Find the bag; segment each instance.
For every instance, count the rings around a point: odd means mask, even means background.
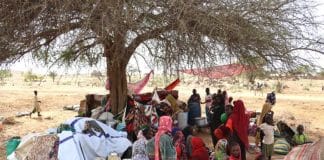
[[[291,147],[289,143],[284,139],[279,139],[275,141],[274,146],[274,151],[275,153],[283,155],[287,155],[291,149]]]
[[[20,139],[19,137],[14,137],[10,139],[6,144],[6,155],[8,156],[15,151],[18,146],[19,145],[21,140]]]

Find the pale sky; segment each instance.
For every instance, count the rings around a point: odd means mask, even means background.
[[[31,60],[31,56],[27,55],[26,57],[15,63],[10,66],[10,69],[16,71],[26,71],[31,70],[36,73],[43,74],[44,74],[49,71],[48,67],[37,64]],[[103,62],[99,63],[96,67],[91,67],[75,68],[69,69],[59,68],[55,66],[50,70],[55,70],[60,74],[68,73],[73,74],[74,74],[78,71],[81,73],[90,73],[94,70],[106,71],[105,70],[106,68],[104,63],[104,59],[103,57]],[[318,20],[324,22],[324,1],[318,0],[314,0],[321,4],[321,5],[317,7],[315,14],[318,16],[320,16]],[[314,53],[312,56],[316,64],[324,68],[324,55],[322,55]],[[139,64],[143,64],[145,65],[141,65],[141,72],[142,74],[147,73],[150,71],[150,67],[145,63],[143,59],[142,59],[138,56],[137,60],[139,61]],[[133,57],[129,63],[134,65],[132,66],[136,66],[136,62],[134,58]],[[319,34],[323,36],[324,38],[324,28],[319,29]],[[72,71],[73,73],[70,72]]]

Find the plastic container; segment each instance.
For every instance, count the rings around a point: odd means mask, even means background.
[[[120,160],[122,159],[118,157],[117,153],[110,153],[109,157],[108,155],[108,160]]]
[[[188,112],[182,112],[178,113],[178,118],[177,116],[178,120],[178,126],[181,130],[182,129],[188,126]]]

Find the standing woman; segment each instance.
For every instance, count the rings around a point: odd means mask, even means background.
[[[210,133],[212,138],[213,146],[214,148],[218,140],[216,136],[214,134],[214,130],[218,128],[222,123],[221,119],[221,115],[225,112],[224,101],[223,95],[218,93],[218,94],[215,95],[214,93],[213,97],[213,101],[212,105],[210,109],[210,124],[209,122],[210,128]]]
[[[242,160],[246,160],[246,148],[247,150],[249,146],[248,135],[248,128],[250,115],[246,114],[246,110],[244,104],[242,100],[238,100],[234,102],[234,104],[233,113],[230,115],[226,123],[226,127],[230,128],[232,133],[232,136],[233,140],[239,143],[241,151],[241,158]]]
[[[152,160],[176,160],[176,152],[175,148],[173,144],[173,140],[171,135],[172,127],[172,121],[171,117],[167,116],[161,116],[159,120],[159,125],[158,130],[154,138],[150,139],[147,144],[146,149],[146,150],[149,155],[149,159]]]
[[[192,95],[190,97],[188,101],[188,106],[189,110],[188,115],[188,124],[193,125],[195,125],[195,118],[200,117],[201,117],[201,109],[200,105],[201,101],[200,95],[197,93],[196,89],[193,89],[192,91]]]
[[[257,120],[257,125],[258,127],[263,123],[265,122],[265,115],[270,116],[270,117],[273,121],[273,117],[274,113],[271,109],[272,109],[273,105],[275,105],[276,101],[276,97],[274,92],[270,92],[272,93],[268,93],[266,99],[265,104],[263,105],[261,113],[258,119]],[[255,139],[255,143],[258,148],[260,141],[262,144],[263,137],[260,132],[261,131],[257,131]],[[261,146],[262,148],[262,145]]]

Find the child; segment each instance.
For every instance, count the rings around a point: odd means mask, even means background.
[[[302,125],[298,125],[297,128],[297,135],[296,133],[293,137],[293,141],[294,145],[300,145],[306,143],[307,143],[308,139],[306,135],[304,133],[304,126]]]
[[[272,117],[270,116],[265,116],[265,123],[262,123],[259,127],[262,131],[264,135],[262,143],[262,154],[263,154],[265,158],[270,160],[272,155],[274,142],[274,126],[272,121]]]
[[[146,150],[147,139],[151,138],[149,137],[150,131],[149,127],[146,126],[141,130],[138,133],[137,137],[138,139],[134,142],[133,146],[132,157],[133,160],[148,160],[149,158],[147,153]]]
[[[226,160],[228,158],[227,151],[228,143],[227,139],[229,138],[230,132],[229,128],[228,128],[223,125],[219,127],[214,131],[214,135],[219,139],[215,147],[215,160]]]
[[[37,90],[35,90],[34,93],[34,106],[33,110],[30,114],[31,117],[31,113],[32,114],[36,112],[38,113],[38,116],[43,116],[40,114],[41,108],[40,110],[40,105],[41,101],[38,100],[37,94]]]
[[[233,141],[234,142],[231,142],[229,147],[230,151],[230,155],[229,160],[241,160],[241,151],[240,146],[237,142]]]

